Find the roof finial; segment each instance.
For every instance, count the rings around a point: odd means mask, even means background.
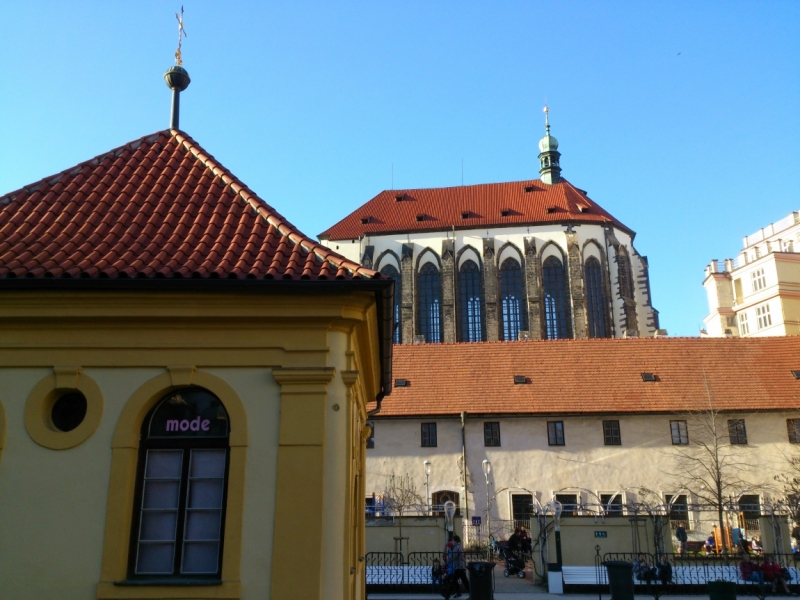
[[[549,109],[547,105],[545,105],[543,111],[545,115],[546,133],[546,135],[549,135],[550,130],[549,119]]]
[[[178,38],[178,46],[175,54],[176,66],[170,67],[164,75],[165,82],[172,91],[172,104],[170,124],[170,129],[175,130],[179,130],[179,94],[187,88],[190,83],[190,78],[188,73],[182,66],[182,57],[181,53],[182,39],[187,35],[183,25],[183,7],[182,5],[180,15],[175,14],[178,24],[179,37]]]
[[[188,35],[184,28],[183,21],[184,8],[181,5],[181,11],[179,16],[178,13],[175,13],[176,20],[178,21],[178,44],[177,49],[175,53],[176,65],[178,66],[182,66],[182,56],[181,52],[182,42],[183,37],[187,37]]]

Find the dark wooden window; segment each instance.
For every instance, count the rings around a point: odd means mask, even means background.
[[[441,301],[440,290],[440,272],[433,263],[426,263],[419,272],[418,279],[418,296],[419,328],[420,334],[424,336],[426,343],[440,343],[442,339]]]
[[[459,270],[460,330],[461,342],[480,342],[484,340],[483,329],[483,313],[480,269],[474,261],[468,260],[463,263]]]
[[[745,423],[745,419],[728,419],[728,427],[730,443],[736,445],[747,445],[747,437]]]
[[[421,423],[421,447],[437,447],[437,432],[436,423]]]
[[[500,422],[484,422],[484,436],[485,446],[501,446],[500,431]]]
[[[229,425],[227,412],[219,399],[208,391],[198,388],[188,388],[173,392],[159,402],[145,419],[142,428],[129,565],[129,579],[171,578],[198,578],[216,580],[221,576],[227,482]]]
[[[547,339],[562,339],[571,337],[571,321],[569,307],[569,297],[567,287],[567,281],[562,262],[554,256],[550,256],[544,261],[542,277],[544,290],[545,332]]]
[[[787,419],[787,424],[788,438],[790,443],[800,443],[800,419]]]
[[[548,441],[550,446],[561,446],[565,445],[564,426],[563,421],[552,421],[547,423],[548,429]]]
[[[524,305],[521,268],[519,262],[512,258],[508,258],[501,263],[500,272],[501,327],[502,340],[507,341],[518,340],[519,332],[527,329],[526,311]]]
[[[511,498],[512,502],[512,519],[513,517],[515,527],[522,526],[529,528],[530,526],[530,521],[533,511],[533,496],[530,494],[512,494]]]
[[[577,494],[556,494],[554,499],[562,504],[562,518],[565,517],[577,516],[578,512],[578,498]]]
[[[394,312],[393,335],[393,339],[394,343],[400,343],[401,339],[401,308],[402,294],[401,279],[399,273],[395,267],[391,265],[387,265],[381,269],[381,273],[386,276],[393,278],[395,283],[394,298]]]
[[[687,421],[683,420],[676,420],[674,421],[670,421],[670,429],[672,444],[675,445],[685,445],[689,444]]]
[[[609,515],[614,516],[614,515],[618,516],[623,514],[623,503],[621,494],[600,494],[600,500],[603,508],[607,513]]]
[[[599,260],[594,257],[589,257],[586,262],[584,269],[585,277],[589,335],[590,338],[601,338],[608,337],[606,325],[606,315],[607,303],[603,287],[603,281],[601,265]]]
[[[621,445],[620,425],[618,420],[603,420],[604,445]]]

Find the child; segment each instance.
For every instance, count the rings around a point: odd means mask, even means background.
[[[434,559],[431,571],[431,576],[433,588],[434,593],[440,592],[442,588],[443,578],[443,571],[439,559]]]

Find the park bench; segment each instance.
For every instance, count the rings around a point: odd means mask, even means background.
[[[710,565],[689,566],[673,565],[673,571],[672,584],[677,585],[705,585],[709,582],[721,580],[734,582],[738,585],[753,585],[753,582],[743,580],[738,566],[734,565]],[[562,573],[564,585],[598,585],[598,569],[593,566],[562,566]],[[793,567],[787,567],[792,579],[791,584],[800,583],[800,569]],[[606,568],[600,567],[600,584],[608,584]],[[640,586],[646,583],[634,578],[634,583]],[[653,584],[661,584],[657,580],[653,580]]]

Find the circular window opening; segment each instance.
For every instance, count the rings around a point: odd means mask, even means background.
[[[71,431],[78,427],[84,420],[87,412],[87,401],[84,395],[79,392],[69,392],[60,396],[55,402],[51,410],[51,419],[54,426],[59,430],[65,432]]]

